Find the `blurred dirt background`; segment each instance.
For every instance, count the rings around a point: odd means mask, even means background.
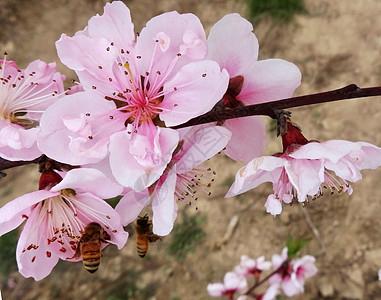
[[[145,299],[168,300],[209,299],[206,288],[207,283],[221,281],[225,273],[233,269],[243,253],[254,258],[264,254],[269,261],[273,253],[280,253],[288,236],[311,240],[301,253],[316,256],[319,274],[306,281],[305,293],[293,299],[381,299],[381,284],[377,279],[377,272],[381,265],[381,200],[380,194],[381,170],[363,172],[364,179],[353,185],[354,192],[351,197],[345,194],[326,195],[305,207],[311,221],[319,232],[324,246],[320,245],[313,234],[301,207],[297,205],[285,207],[282,215],[275,218],[265,212],[263,205],[272,188],[267,184],[236,198],[225,199],[224,195],[240,165],[220,155],[208,163],[217,171],[218,177],[212,191],[212,196],[200,199],[197,212],[193,207],[182,207],[176,224],[177,232],[150,246],[148,257],[142,260],[136,254],[133,226],[126,227],[131,234],[128,244],[119,252],[113,245],[105,249],[100,269],[92,276],[79,263],[59,262],[49,277],[38,282],[23,278],[17,271],[1,272],[1,288],[3,299],[87,299],[96,300]],[[381,1],[375,0],[341,1],[323,0],[305,0],[307,13],[298,15],[287,25],[275,25],[267,18],[254,28],[260,44],[260,59],[277,57],[294,62],[302,70],[303,80],[295,95],[318,92],[338,88],[354,82],[363,87],[381,84]],[[25,68],[29,62],[39,59],[49,62],[56,61],[58,70],[67,75],[68,82],[76,76],[58,61],[54,44],[62,32],[71,35],[85,27],[89,18],[97,13],[102,14],[105,1],[47,0],[0,0],[0,50],[9,52],[8,59],[15,60],[20,68]],[[307,138],[323,141],[331,139],[345,139],[353,141],[365,141],[381,146],[381,106],[380,97],[364,100],[353,100],[293,109],[293,121],[299,124]],[[191,12],[199,17],[207,30],[225,14],[234,12],[249,17],[245,1],[211,0],[207,1],[195,0],[131,0],[125,2],[131,10],[135,31],[139,31],[150,18],[165,11]],[[38,174],[36,165],[9,170],[8,176],[0,181],[0,205],[37,188]],[[281,151],[281,144],[269,127],[268,145],[265,154]],[[182,241],[182,236],[192,239],[194,249],[185,256],[180,250],[192,250],[192,245]],[[239,219],[231,235],[227,234],[230,220]],[[3,258],[0,265],[4,266],[10,262]],[[170,247],[177,256],[167,254]]]

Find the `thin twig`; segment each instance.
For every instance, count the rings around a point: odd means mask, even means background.
[[[321,247],[324,254],[326,253],[326,247],[317,228],[312,221],[309,214],[307,210],[303,205],[299,205],[304,216],[308,224],[316,239]]]
[[[289,260],[287,258],[278,268],[261,280],[260,281],[256,281],[254,285],[247,290],[244,294],[245,295],[249,295],[259,286],[268,281],[268,279],[279,272],[283,269],[287,269],[289,264]]]

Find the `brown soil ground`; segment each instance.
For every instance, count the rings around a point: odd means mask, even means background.
[[[141,260],[136,254],[134,235],[120,252],[113,246],[107,247],[103,253],[103,261],[99,271],[92,275],[86,272],[80,263],[60,262],[49,277],[38,282],[14,272],[9,276],[16,286],[2,285],[3,299],[109,299],[146,299],[167,300],[210,299],[206,291],[207,283],[222,280],[224,274],[238,264],[240,255],[246,254],[254,258],[264,254],[268,260],[273,253],[280,253],[288,235],[311,240],[302,253],[316,256],[319,274],[307,281],[304,294],[293,299],[381,299],[381,285],[377,279],[377,272],[381,265],[381,204],[378,185],[381,181],[381,171],[363,171],[364,179],[353,185],[354,191],[352,197],[345,194],[322,197],[305,208],[321,237],[323,248],[314,235],[300,206],[285,207],[282,215],[275,218],[266,213],[263,206],[268,194],[272,192],[271,185],[267,184],[240,197],[225,199],[224,195],[241,163],[234,163],[221,155],[209,161],[219,176],[211,197],[198,201],[199,210],[181,208],[188,215],[207,215],[204,229],[207,235],[191,254],[183,261],[178,261],[165,253],[173,236],[151,245],[149,259]],[[322,0],[306,0],[307,14],[297,16],[288,26],[274,26],[267,19],[255,28],[260,44],[260,59],[276,57],[291,61],[298,65],[303,75],[302,84],[295,94],[300,95],[338,88],[353,83],[363,86],[380,85],[381,67],[381,2],[376,0],[341,1]],[[54,43],[62,32],[72,35],[85,27],[88,19],[96,13],[102,13],[104,1],[0,0],[0,49],[7,50],[11,59],[24,69],[29,62],[39,58],[47,62],[56,61],[60,71],[70,79],[75,75],[58,61]],[[381,104],[378,98],[317,105],[312,107],[293,109],[293,120],[301,126],[307,138],[316,140],[345,139],[353,141],[365,141],[381,146],[380,122]],[[130,0],[125,2],[130,7],[137,32],[151,17],[166,11],[192,12],[200,18],[207,30],[225,14],[235,12],[247,17],[245,1]],[[36,166],[15,168],[1,181],[0,200],[2,204],[36,188],[38,179]],[[280,140],[270,133],[266,155],[281,150]],[[227,240],[223,239],[230,221],[236,215],[239,221],[232,235]]]

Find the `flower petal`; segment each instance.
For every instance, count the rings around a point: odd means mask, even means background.
[[[207,58],[214,60],[220,65],[221,69],[225,69],[228,71],[230,78],[243,74],[246,68],[253,62],[257,60],[259,47],[257,38],[252,31],[253,27],[251,23],[236,13],[226,15],[211,28],[208,38],[208,53]]]
[[[134,26],[131,20],[130,11],[124,3],[120,1],[115,1],[111,3],[106,3],[104,10],[104,14],[100,16],[98,15],[91,18],[88,23],[88,34],[92,37],[96,37],[100,38],[105,37],[110,41],[114,43],[117,48],[126,50],[132,48],[135,38],[134,30]]]
[[[93,75],[97,75],[101,78],[105,76],[108,82],[107,74],[112,73],[112,68],[115,61],[114,55],[116,50],[111,49],[110,51],[105,50],[111,45],[105,38],[92,38],[82,34],[72,37],[62,34],[60,38],[56,43],[57,52],[60,59],[66,66],[76,71],[85,71]],[[102,69],[98,68],[100,62],[102,62]],[[88,87],[84,86],[86,88],[91,90],[91,86]]]
[[[274,194],[270,194],[272,195],[269,195],[266,202],[264,206],[266,207],[266,211],[272,215],[275,216],[282,213],[282,207],[281,200],[276,198]]]
[[[223,295],[224,291],[224,285],[221,283],[212,283],[207,285],[207,290],[210,296],[213,297],[219,297]]]
[[[254,158],[259,156],[263,151],[265,147],[266,143],[266,134],[264,121],[259,117],[248,117],[244,118],[240,118],[228,120],[223,125],[232,131],[232,137],[229,142],[224,151],[226,155],[235,160],[238,161],[248,162]]]
[[[207,51],[207,47],[204,29],[199,19],[194,14],[182,14],[174,11],[162,14],[151,19],[141,31],[136,43],[135,52],[137,56],[141,57],[139,62],[141,74],[148,72],[155,75],[158,71],[162,74],[167,74],[170,78],[172,74],[176,74],[181,67],[195,60],[205,59]],[[161,44],[165,39],[165,47]],[[163,41],[163,32],[166,37]],[[181,56],[177,55],[181,52]]]
[[[165,169],[172,157],[172,151],[176,148],[178,141],[178,134],[175,130],[167,128],[158,128],[154,138],[150,139],[142,135],[140,139],[139,133],[128,133],[127,131],[119,132],[111,136],[109,150],[110,148],[110,163],[113,174],[116,180],[122,185],[133,189],[138,192],[143,190],[157,181]]]
[[[371,144],[364,142],[356,142],[361,146],[361,150],[360,153],[356,152],[349,154],[352,159],[352,160],[359,170],[366,169],[374,169],[378,168],[381,164],[381,148]]]
[[[298,195],[298,202],[304,202],[307,195],[313,196],[317,194],[320,188],[320,186],[324,181],[324,166],[322,160],[310,160],[306,159],[300,160],[294,159],[296,160],[288,160],[285,165],[285,168],[290,181],[296,190]]]
[[[256,187],[261,184],[265,182],[272,182],[274,183],[278,181],[284,164],[284,160],[280,158],[271,156],[263,156],[258,158],[255,158],[237,172],[235,179],[235,181],[229,190],[225,197],[231,197],[245,192]]]
[[[240,291],[246,288],[247,286],[247,281],[245,277],[238,274],[234,272],[227,272],[224,277],[224,282],[225,290],[230,291],[228,290]]]
[[[316,142],[311,142],[307,144],[302,146],[294,152],[289,156],[297,159],[327,159],[334,163],[338,162],[340,159],[352,151],[356,151],[361,149],[361,145],[353,142],[342,140],[330,140],[322,143]]]
[[[354,164],[352,161],[346,158],[341,158],[338,162],[334,163],[330,161],[329,160],[325,161],[324,166],[326,169],[334,171],[337,176],[345,180],[348,180],[352,182],[355,182],[362,179],[362,176],[359,170]]]
[[[16,251],[16,258],[20,274],[21,273],[24,277],[32,277],[36,280],[41,280],[50,274],[53,268],[58,263],[59,257],[55,253],[51,251],[51,247],[48,247],[46,236],[41,235],[35,232],[36,228],[35,223],[38,217],[38,213],[34,213],[26,223],[20,235]],[[34,247],[30,247],[30,245],[38,245],[38,248]],[[38,240],[33,239],[38,235]]]
[[[132,189],[124,195],[117,204],[115,208],[116,212],[120,215],[122,225],[125,226],[134,221],[138,216],[144,207],[145,207],[149,204],[150,198],[149,193],[148,195],[148,190],[144,190],[141,192],[137,192]]]
[[[177,204],[174,197],[175,187],[177,179],[176,172],[175,168],[172,168],[168,174],[165,179],[161,178],[158,183],[156,189],[152,205],[153,215],[152,223],[153,225],[153,232],[158,235],[163,236],[168,235],[171,231],[173,227],[174,222],[177,216]]]
[[[214,106],[222,97],[227,89],[229,78],[226,70],[220,71],[220,68],[216,62],[206,60],[204,61],[191,63],[183,67],[176,75],[173,79],[165,83],[164,87],[164,91],[173,91],[166,95],[160,106],[164,109],[159,118],[164,121],[167,126],[173,126],[178,125],[207,112],[211,110]]]
[[[297,66],[292,63],[279,59],[268,59],[266,60],[258,61],[252,64],[243,74],[238,74],[243,76],[244,80],[241,92],[237,97],[237,99],[242,101],[246,105],[262,103],[276,100],[291,97],[294,91],[301,84],[301,74]]]
[[[101,198],[111,198],[120,195],[124,189],[118,184],[113,182],[108,178],[101,172],[99,170],[87,168],[80,168],[78,169],[73,169],[68,172],[67,173],[61,182],[54,186],[50,191],[59,191],[66,188],[70,188],[75,190],[78,192],[88,192],[93,194]]]
[[[180,141],[184,141],[183,149],[180,153],[180,158],[176,164],[177,173],[183,174],[191,170],[198,165],[212,157],[224,148],[228,142],[231,136],[231,132],[226,128],[219,126],[202,125],[189,128],[179,129]]]
[[[14,229],[20,225],[24,221],[28,218],[32,210],[32,206],[37,203],[43,200],[48,198],[60,194],[57,192],[53,192],[42,190],[26,194],[15,199],[0,208],[0,236]]]
[[[37,139],[37,135],[40,129],[38,128],[32,128],[27,130],[21,126],[0,120],[0,156],[5,159],[13,161],[24,160],[32,160],[40,156],[43,153],[38,149],[36,141]]]
[[[49,157],[62,162],[74,165],[78,165],[98,162],[105,158],[108,153],[108,148],[109,138],[112,133],[124,128],[124,124],[117,118],[109,118],[110,111],[115,110],[115,104],[111,101],[106,101],[103,97],[96,93],[92,92],[80,92],[72,95],[65,96],[46,110],[41,119],[41,130],[38,139],[38,146]],[[82,119],[85,123],[86,130],[81,131],[75,131],[70,129],[65,122],[68,118],[73,119]],[[84,134],[87,130],[91,130],[92,134],[91,139]]]
[[[303,286],[297,281],[290,278],[285,278],[287,279],[284,279],[281,285],[282,289],[284,293],[287,297],[292,297],[298,294],[303,292],[304,290]]]

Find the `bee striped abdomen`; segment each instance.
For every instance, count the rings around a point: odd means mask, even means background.
[[[154,242],[158,239],[162,239],[161,238],[152,232],[152,223],[149,219],[148,215],[143,216],[145,217],[138,217],[135,227],[136,237],[136,246],[138,254],[141,258],[144,258],[148,251],[148,246],[149,242]]]
[[[78,243],[75,254],[69,259],[75,258],[82,257],[83,264],[85,268],[88,272],[93,273],[98,269],[101,259],[101,243],[107,243],[108,240],[110,240],[110,235],[97,223],[93,222],[87,225]]]
[[[138,255],[142,258],[144,258],[148,250],[148,237],[145,236],[141,237],[137,236],[136,246],[137,248]]]
[[[84,250],[82,256],[83,260],[83,264],[86,270],[90,272],[90,273],[94,273],[98,268],[100,264],[101,256],[101,252],[99,251],[93,251],[89,250],[89,251]]]

